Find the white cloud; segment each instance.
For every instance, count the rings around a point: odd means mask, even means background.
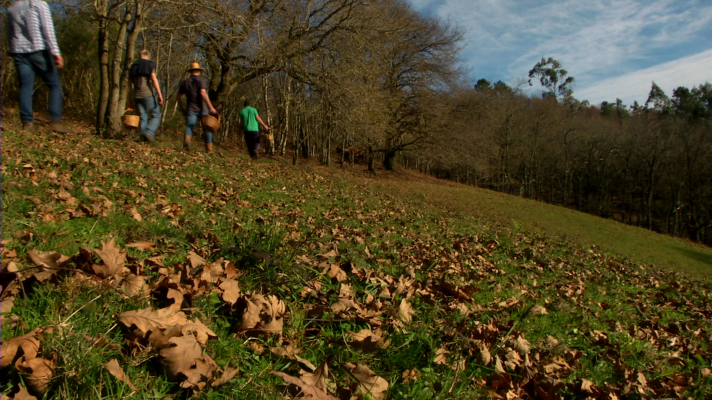
[[[634,101],[638,101],[641,105],[646,101],[653,82],[662,88],[668,96],[672,96],[672,92],[676,87],[684,86],[689,88],[712,81],[712,49],[701,53],[619,76],[607,79],[575,92],[575,97],[582,100],[588,99],[592,105],[597,105],[604,101],[613,102],[618,97],[627,105],[632,105]]]
[[[543,57],[552,57],[558,60],[577,82],[574,95],[579,99],[582,88],[591,89],[598,82],[645,68],[665,63],[709,49],[712,35],[712,2],[703,0],[436,0],[409,0],[419,10],[437,15],[444,20],[450,20],[466,29],[465,47],[461,55],[465,65],[471,67],[474,78],[509,81],[514,78],[526,77],[530,69]],[[610,93],[604,100],[614,96],[632,98],[622,94]]]

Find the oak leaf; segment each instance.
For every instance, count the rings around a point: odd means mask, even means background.
[[[2,340],[2,348],[0,352],[0,367],[6,367],[12,364],[19,355],[17,350],[21,350],[25,360],[29,360],[36,357],[39,349],[40,343],[36,336],[38,329],[36,329],[29,333],[7,340]]]
[[[27,360],[23,357],[16,361],[15,366],[18,371],[25,375],[24,380],[28,388],[35,394],[41,396],[47,391],[52,376],[54,371],[54,362],[41,358],[34,358]]]
[[[129,244],[126,245],[126,247],[135,248],[142,251],[152,251],[156,245],[152,242],[144,241],[146,242],[136,242]]]
[[[224,279],[218,287],[223,291],[222,296],[222,300],[232,305],[234,305],[237,301],[239,299],[240,293],[238,282],[233,279]]]
[[[402,299],[400,305],[399,304],[398,316],[404,323],[408,323],[412,321],[412,316],[414,311],[410,303],[406,299]]]
[[[343,365],[349,370],[351,374],[359,383],[359,389],[364,394],[370,394],[375,400],[385,399],[385,393],[388,389],[388,382],[383,378],[377,375],[366,366],[362,365],[356,365],[349,363]]]
[[[187,369],[179,373],[187,378],[180,385],[182,388],[191,389],[195,391],[199,391],[203,389],[212,378],[214,373],[217,368],[217,365],[211,357],[206,355],[202,358],[195,359],[194,365]]]
[[[338,399],[330,395],[321,389],[318,388],[305,382],[301,379],[294,377],[284,373],[275,371],[271,371],[270,374],[278,376],[282,378],[286,383],[293,384],[299,387],[304,395],[304,397],[308,399],[321,400],[338,400]]]
[[[281,333],[283,326],[283,318],[286,313],[286,307],[284,303],[275,296],[270,296],[267,298],[257,293],[253,293],[250,298],[243,296],[238,300],[238,308],[242,310],[242,316],[241,323],[237,330],[241,332],[251,330],[264,331],[268,333],[277,334]]]
[[[142,295],[148,293],[148,287],[146,286],[145,277],[131,274],[121,280],[119,284],[122,290],[130,296]]]
[[[21,385],[19,387],[20,389],[18,393],[14,396],[12,400],[38,400],[37,397],[33,396]],[[3,395],[1,400],[9,399],[9,398]]]
[[[543,306],[539,305],[536,305],[532,307],[530,311],[533,316],[546,315],[548,314],[548,311]]]
[[[390,345],[391,341],[383,341],[383,331],[378,328],[375,332],[370,329],[363,329],[357,333],[351,332],[346,333],[351,335],[351,345],[365,351],[373,351],[385,349]]]
[[[216,387],[224,384],[230,381],[236,376],[239,371],[239,367],[231,368],[228,364],[220,377],[211,383],[211,387]]]
[[[129,378],[121,367],[116,359],[113,359],[106,364],[105,365],[106,369],[108,370],[110,374],[120,381],[125,383],[132,391],[138,391],[139,389],[130,382]]]
[[[323,363],[320,367],[316,368],[316,370],[312,373],[304,371],[300,371],[302,381],[317,388],[323,390],[321,391],[327,392],[326,381],[329,375],[327,363]]]
[[[126,253],[122,253],[112,238],[109,242],[105,243],[102,240],[102,250],[94,250],[100,257],[104,263],[103,265],[93,265],[94,272],[101,278],[106,278],[121,274],[125,270],[124,263],[126,259]]]
[[[145,335],[152,330],[161,329],[166,329],[178,325],[183,325],[188,322],[185,314],[171,307],[155,310],[150,307],[144,309],[129,311],[122,313],[117,319],[128,327],[135,326]]]
[[[167,340],[168,346],[158,351],[161,357],[160,362],[164,367],[167,374],[171,379],[176,379],[178,374],[188,370],[195,364],[196,360],[200,358],[202,354],[201,348],[198,342],[194,336],[188,335],[189,336],[173,337]]]

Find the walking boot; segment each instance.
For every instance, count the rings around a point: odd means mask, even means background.
[[[189,151],[190,150],[191,136],[185,135],[184,138],[183,149],[187,151]]]
[[[60,121],[52,121],[49,126],[51,131],[53,131],[57,133],[65,134],[70,132],[69,128],[62,122]]]
[[[31,122],[24,122],[23,125],[22,130],[29,133],[34,133],[35,129],[35,127],[33,123]]]
[[[211,154],[213,151],[213,144],[211,143],[206,143],[206,153]]]

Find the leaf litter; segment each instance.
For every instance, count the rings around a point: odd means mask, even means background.
[[[152,375],[164,374],[184,391],[201,392],[210,389],[232,391],[254,383],[263,391],[307,398],[386,398],[423,384],[440,398],[459,392],[502,399],[583,397],[610,400],[627,396],[681,398],[709,396],[712,377],[710,365],[710,285],[676,273],[646,267],[536,235],[462,229],[454,217],[428,215],[421,209],[386,196],[368,197],[365,184],[360,192],[322,175],[281,167],[243,172],[239,190],[220,176],[204,176],[190,169],[205,162],[199,155],[180,155],[189,173],[174,168],[167,149],[152,149],[140,157],[128,158],[138,150],[132,144],[118,172],[95,173],[75,183],[67,166],[85,158],[70,150],[30,155],[11,144],[3,148],[3,179],[21,188],[43,185],[48,192],[34,195],[27,225],[8,234],[3,218],[2,281],[3,326],[17,335],[2,341],[2,368],[22,375],[26,388],[15,381],[14,398],[53,395],[54,375],[69,374],[54,342],[42,339],[48,330],[39,325],[27,326],[15,309],[33,296],[37,285],[110,292],[126,303],[114,317],[119,330],[106,325],[110,341],[89,351],[121,350],[123,368],[143,370],[142,383],[134,387],[116,358],[107,358],[101,366],[132,391],[143,390]],[[135,227],[162,220],[177,231],[189,228],[203,233],[184,235],[188,243],[171,242],[164,238],[133,236],[131,231],[103,235],[97,240],[79,236],[75,254],[46,246],[42,226],[91,217],[96,223],[126,216]],[[218,351],[215,343],[240,343],[248,337],[263,341],[244,345],[246,351],[259,357],[265,344],[272,350],[266,369],[298,392],[287,390],[234,358],[220,364],[225,355]],[[217,223],[234,237],[248,232],[278,232],[286,242],[267,251],[226,245],[230,237],[209,228]],[[289,184],[278,184],[282,197],[266,199],[269,179],[283,181],[289,175]],[[101,143],[94,164],[109,166],[110,145]],[[218,311],[208,315],[190,304],[210,298]],[[180,188],[194,191],[184,198],[168,191],[169,182],[184,182]],[[76,314],[66,313],[61,322],[64,335],[70,334]],[[433,344],[412,353],[398,353],[427,338]],[[51,171],[37,168],[53,158],[66,160]],[[199,219],[186,216],[198,206],[209,214]],[[56,149],[70,146],[66,139],[53,139]],[[597,365],[612,372],[600,376],[592,372]],[[135,173],[148,166],[161,172],[153,174]]]

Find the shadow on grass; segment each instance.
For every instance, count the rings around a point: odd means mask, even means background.
[[[708,268],[707,272],[712,272],[712,254],[702,252],[687,248],[680,247],[674,246],[673,248],[683,255],[700,263],[705,264]]]

